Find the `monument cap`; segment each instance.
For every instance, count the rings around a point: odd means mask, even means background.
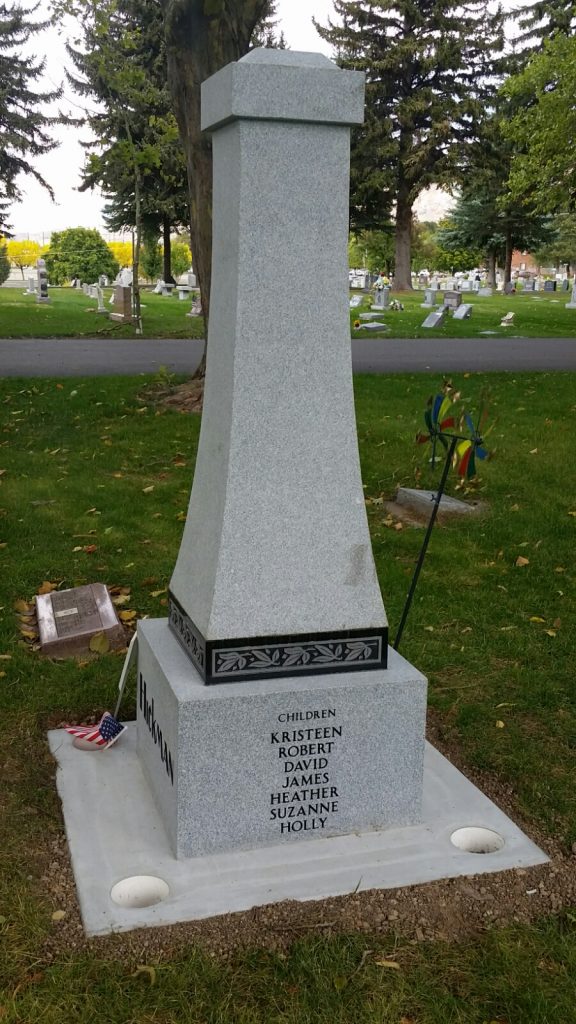
[[[257,48],[237,62],[230,63],[202,84],[202,130],[213,130],[238,119],[289,121],[323,123],[333,125],[358,125],[364,121],[364,103],[365,77],[363,72],[343,70],[322,54],[265,48]]]

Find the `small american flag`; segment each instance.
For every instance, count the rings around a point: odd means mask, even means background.
[[[72,726],[66,727],[66,731],[77,739],[81,739],[102,748],[107,748],[114,744],[121,734],[126,730],[126,726],[121,723],[113,716],[109,712],[105,712],[99,722],[96,726]]]

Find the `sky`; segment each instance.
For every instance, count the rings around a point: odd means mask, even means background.
[[[35,166],[55,190],[55,201],[29,176],[20,179],[24,199],[11,207],[11,221],[16,237],[29,237],[40,242],[47,241],[50,232],[80,225],[102,229],[102,198],[98,190],[82,193],[78,191],[84,155],[80,140],[89,136],[80,129],[61,127],[53,134],[62,141],[58,148],[36,161]],[[324,25],[333,10],[332,0],[278,0],[279,27],[283,30],[288,46],[295,50],[323,52],[330,56],[330,48],[318,35],[312,23],[312,17]],[[47,55],[45,87],[50,88],[63,82],[67,59],[63,41],[53,29],[37,37],[38,54]],[[451,201],[436,191],[419,208],[420,215],[433,220],[442,215]],[[63,109],[79,115],[80,98],[65,84],[63,101],[59,104]],[[48,7],[48,0],[41,0],[36,17],[41,17]],[[504,7],[517,6],[522,0],[504,0]]]

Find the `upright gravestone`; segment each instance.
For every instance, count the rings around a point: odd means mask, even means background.
[[[322,55],[258,49],[214,75],[202,89],[202,122],[213,134],[214,178],[213,281],[205,393],[200,443],[187,522],[169,590],[170,620],[139,622],[138,753],[177,857],[189,857],[419,822],[421,813],[426,680],[397,654],[387,652],[387,621],[373,560],[360,473],[353,400],[348,305],[346,295],[350,126],[363,122],[364,75],[341,70]],[[298,294],[303,317],[293,318],[293,297]]]
[[[456,309],[462,304],[462,295],[460,291],[448,290],[444,294],[443,305],[450,309]]]
[[[439,297],[438,292],[436,288],[425,288],[425,301],[421,304],[421,308],[430,309],[434,308],[436,302]]]
[[[114,302],[113,311],[110,315],[110,319],[117,322],[129,323],[132,322],[132,291],[131,287],[117,284],[114,289],[113,298]]]
[[[37,287],[36,302],[48,303],[50,300],[48,293],[48,279],[45,260],[39,257],[36,264],[37,270]]]
[[[371,306],[372,310],[380,312],[387,310],[389,308],[390,290],[388,287],[384,287],[375,291],[373,303]]]
[[[565,305],[565,308],[572,309],[576,309],[576,278],[573,284],[571,298],[570,302]]]

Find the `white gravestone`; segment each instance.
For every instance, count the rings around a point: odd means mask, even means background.
[[[389,308],[390,289],[388,287],[384,287],[375,291],[373,303],[370,308],[375,311],[381,312]]]
[[[425,301],[421,304],[421,308],[425,308],[430,309],[434,307],[439,296],[436,288],[425,288]]]
[[[441,309],[431,312],[422,324],[422,328],[433,328],[443,326],[448,310],[448,306],[443,306]]]
[[[28,286],[27,290],[25,294],[36,294],[36,280],[32,277],[28,277]]]
[[[98,307],[96,311],[99,314],[103,314],[108,316],[108,311],[105,306],[103,289],[99,284],[96,289],[96,297],[98,301]]]
[[[170,619],[139,623],[138,754],[177,857],[189,857],[416,823],[421,816],[426,680],[396,654],[387,669],[387,620],[374,565],[360,472],[353,401],[348,299],[341,283],[347,272],[350,127],[363,121],[364,81],[362,73],[343,71],[322,55],[258,49],[214,75],[202,88],[202,123],[212,134],[214,164],[213,283],[202,428],[188,517],[169,591]],[[303,316],[293,317],[293,296],[298,294]]]
[[[573,285],[571,298],[570,302],[566,304],[565,308],[572,309],[576,309],[576,279]]]

